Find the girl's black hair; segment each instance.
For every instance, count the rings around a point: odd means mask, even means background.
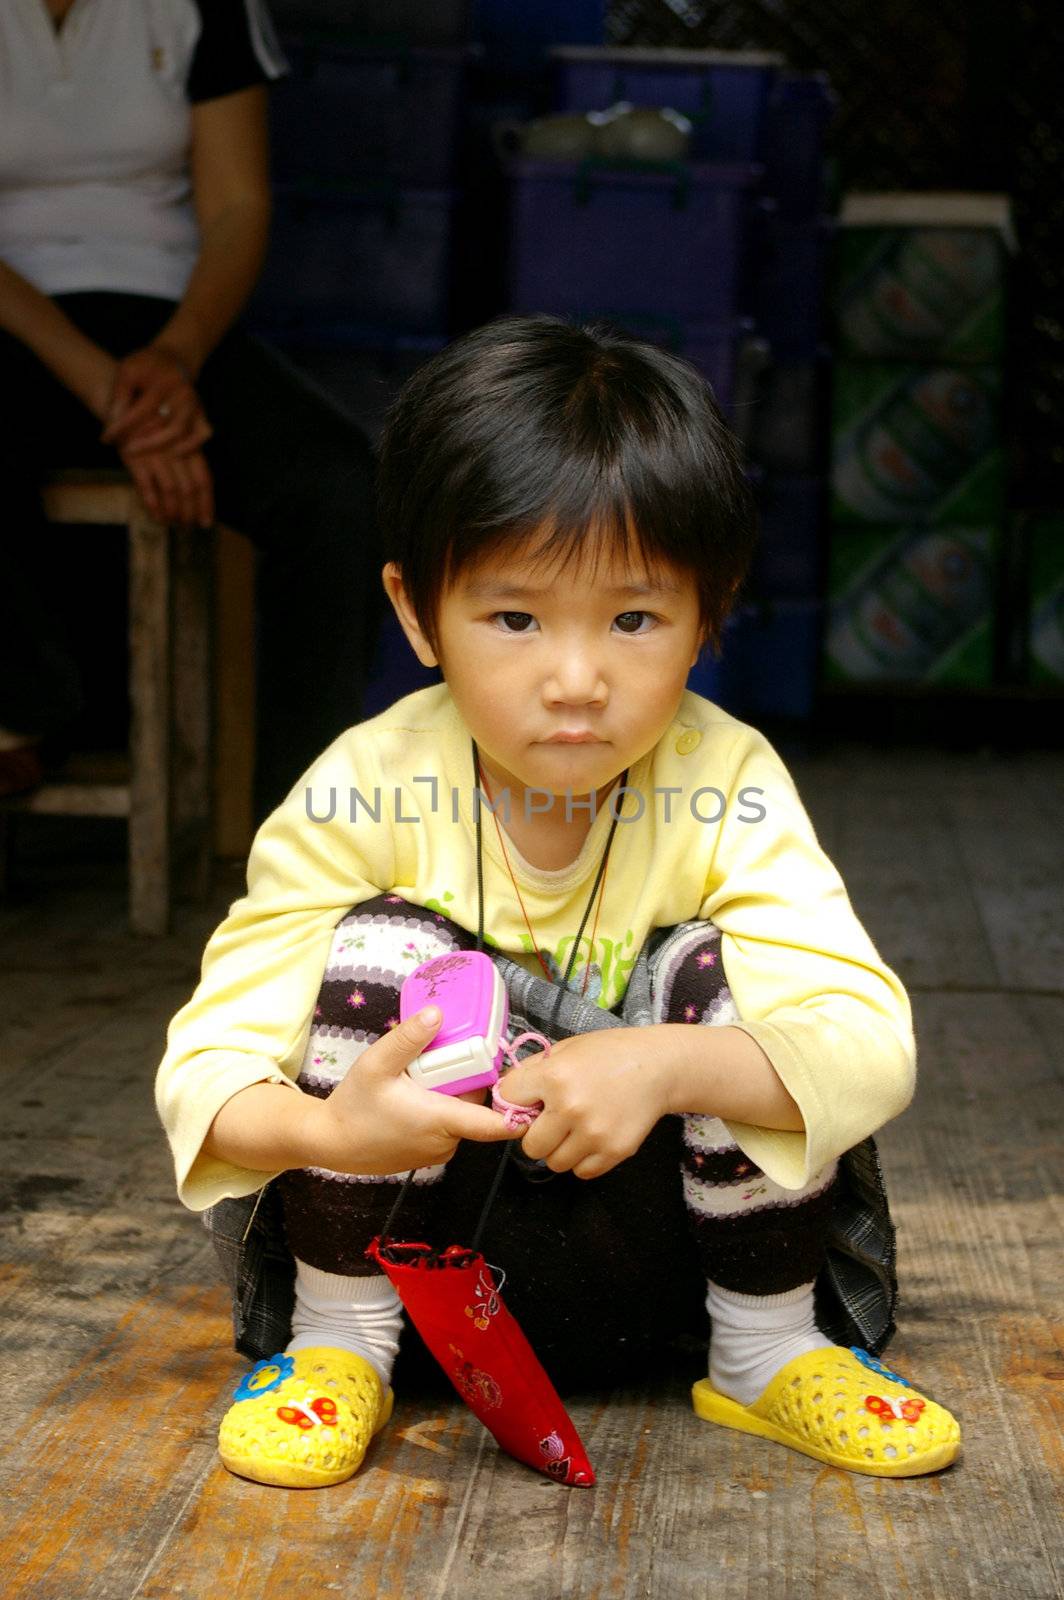
[[[582,325],[552,315],[500,317],[456,339],[412,374],[389,408],[378,452],[378,509],[387,558],[397,563],[420,626],[435,649],[439,600],[459,575],[505,543],[523,547],[539,531],[533,557],[562,564],[616,550],[628,561],[640,555],[651,570],[662,559],[690,572],[697,585],[704,636],[720,656],[723,626],[749,568],[757,537],[756,518],[738,444],[703,377],[688,363],[601,320]]]

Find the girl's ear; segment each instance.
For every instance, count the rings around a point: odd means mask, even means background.
[[[395,562],[387,562],[382,571],[382,582],[405,634],[420,663],[428,668],[440,665],[437,657],[418,622],[405,590],[400,570]]]

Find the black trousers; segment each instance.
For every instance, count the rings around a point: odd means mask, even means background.
[[[258,748],[254,810],[260,822],[329,741],[361,717],[361,703],[385,603],[380,574],[383,562],[373,504],[374,452],[355,421],[280,354],[236,327],[223,339],[204,366],[197,387],[215,433],[204,449],[214,478],[217,516],[250,538],[257,549]],[[40,477],[51,466],[118,466],[117,452],[99,443],[100,424],[18,340],[0,334],[0,360],[12,405],[0,441],[0,468],[5,486],[5,513],[0,545],[0,727],[60,737],[84,707],[80,671],[64,637],[56,598],[64,575],[56,566],[56,539],[42,517],[38,488]],[[138,295],[94,292],[56,296],[56,302],[85,334],[119,358],[146,344],[173,314],[173,301]]]

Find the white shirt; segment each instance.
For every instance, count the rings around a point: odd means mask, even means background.
[[[58,33],[44,0],[0,0],[0,258],[48,295],[87,290],[125,291],[179,300],[186,287],[200,247],[189,172],[192,104],[279,77],[287,68],[261,0],[75,0]]]

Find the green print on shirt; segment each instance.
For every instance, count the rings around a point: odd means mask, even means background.
[[[580,992],[583,982],[584,964],[591,958],[587,997],[606,1009],[611,1009],[624,996],[629,974],[638,954],[634,950],[634,930],[627,929],[622,939],[615,941],[603,935],[596,940],[594,948],[589,949],[590,942],[586,934],[581,940],[582,949],[575,963],[569,986]],[[574,935],[566,935],[553,951],[543,948],[543,953],[556,981],[561,980]],[[447,902],[454,902],[454,893],[445,890],[441,899],[429,898],[424,901],[424,908],[451,917]],[[535,950],[529,934],[524,933],[520,936],[525,955],[534,957]],[[485,930],[484,941],[496,949],[501,949],[500,942]]]
[[[606,1009],[611,1009],[624,996],[630,971],[635,963],[634,932],[629,928],[621,939],[615,941],[604,935],[599,937],[593,947],[587,935],[582,936],[568,987],[578,993],[583,992],[584,970],[590,958],[586,998]],[[541,946],[542,953],[555,981],[560,982],[569,960],[575,935],[565,935],[553,952]],[[524,955],[534,957],[535,951],[529,936],[521,934]]]

